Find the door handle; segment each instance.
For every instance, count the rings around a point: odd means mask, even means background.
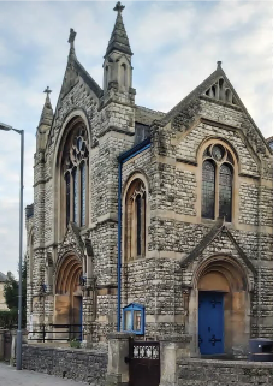
[[[210,327],[208,327],[208,332],[210,332]]]

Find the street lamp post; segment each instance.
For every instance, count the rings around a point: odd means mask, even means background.
[[[0,130],[7,131],[14,131],[21,135],[21,164],[20,183],[19,206],[19,276],[18,311],[18,325],[17,336],[16,357],[16,366],[17,370],[22,370],[22,271],[23,249],[23,179],[24,145],[24,130],[17,130],[6,124],[0,123]]]

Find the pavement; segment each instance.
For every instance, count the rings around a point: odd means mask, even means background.
[[[33,371],[23,370],[15,370],[17,369],[6,364],[0,362],[0,386],[83,386],[87,384],[81,382],[77,382],[60,378],[54,376],[37,373]]]

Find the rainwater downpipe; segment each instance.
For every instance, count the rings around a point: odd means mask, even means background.
[[[121,279],[122,257],[122,212],[123,214],[122,207],[122,202],[123,166],[124,163],[142,152],[150,147],[150,139],[148,138],[142,142],[119,156],[118,157],[118,248],[117,271],[118,292],[117,307],[117,331],[120,332],[121,316]]]

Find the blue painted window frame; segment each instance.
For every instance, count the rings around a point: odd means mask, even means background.
[[[145,328],[145,308],[143,305],[135,303],[131,303],[123,308],[123,330],[126,332],[131,332],[137,335],[144,335]],[[134,313],[137,311],[141,312],[141,327],[139,330],[135,330],[134,327]],[[125,323],[126,321],[126,316],[125,318],[126,312],[130,312],[131,318],[130,323],[131,321],[131,327],[130,329],[126,329]]]

